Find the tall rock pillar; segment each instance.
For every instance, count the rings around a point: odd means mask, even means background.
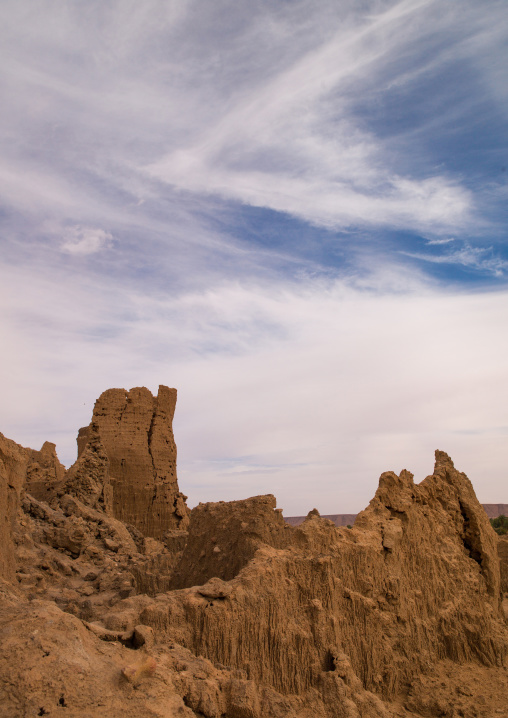
[[[27,467],[29,463],[31,451],[6,438],[0,432],[0,579],[14,582],[16,569],[14,553],[13,532],[16,524],[20,501],[20,494],[25,479]]]
[[[110,389],[101,394],[95,405],[91,425],[79,431],[78,440],[78,451],[80,456],[87,446],[92,425],[96,428],[109,461],[109,478],[112,489],[112,510],[115,517],[137,528],[145,535],[159,539],[167,530],[186,529],[189,522],[189,510],[185,503],[186,497],[179,492],[176,469],[176,448],[172,427],[177,395],[176,390],[161,385],[155,398],[147,388],[134,388],[129,391],[122,389]]]

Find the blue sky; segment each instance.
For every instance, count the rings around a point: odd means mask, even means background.
[[[175,421],[180,485],[190,502],[235,499],[271,491],[287,515],[301,514],[316,506],[322,513],[357,512],[369,502],[381,471],[411,469],[418,481],[432,471],[434,448],[445,449],[472,480],[482,502],[506,501],[508,446],[507,319],[508,83],[506,79],[508,24],[504,1],[428,0],[344,2],[131,1],[73,2],[4,1],[0,8],[0,146],[0,294],[2,392],[0,431],[34,449],[51,439],[67,466],[74,460],[76,430],[89,421],[95,399],[105,388],[169,385],[180,391]]]

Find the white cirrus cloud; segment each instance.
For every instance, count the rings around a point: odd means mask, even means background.
[[[61,245],[61,250],[70,254],[77,255],[90,255],[112,247],[114,241],[112,234],[102,229],[89,227],[76,226],[66,229],[65,238]]]
[[[466,243],[462,248],[440,255],[427,255],[422,253],[400,252],[406,256],[432,263],[441,264],[455,264],[468,268],[491,274],[497,277],[502,277],[508,272],[508,262],[500,257],[493,254],[493,247],[475,247]],[[438,244],[438,242],[431,242],[428,244]]]
[[[449,244],[456,241],[455,238],[451,237],[446,237],[448,238],[441,238],[431,239],[427,240],[427,244],[430,245],[442,245]]]

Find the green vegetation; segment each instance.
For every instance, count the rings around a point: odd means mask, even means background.
[[[508,534],[508,517],[501,515],[498,517],[490,520],[492,526],[498,535],[504,535]]]

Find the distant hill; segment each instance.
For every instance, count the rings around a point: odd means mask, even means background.
[[[501,515],[508,516],[508,504],[501,504],[482,504],[483,507],[489,519],[496,518]],[[342,526],[353,525],[355,519],[358,514],[335,514],[333,515],[324,515],[321,517],[333,521],[336,526]],[[285,522],[292,526],[297,526],[305,520],[306,516],[297,516],[295,517],[284,517]]]
[[[496,518],[501,515],[508,516],[508,504],[482,504],[483,507],[489,519]]]

